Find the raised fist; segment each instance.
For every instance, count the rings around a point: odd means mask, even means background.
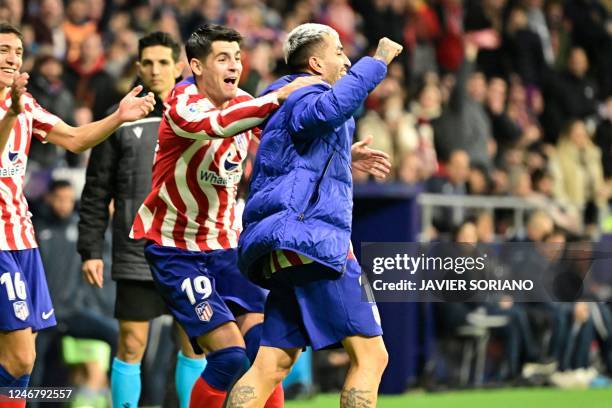
[[[374,56],[374,58],[382,61],[389,65],[392,60],[400,54],[403,48],[401,45],[393,41],[386,37],[382,37],[379,41],[378,47]]]

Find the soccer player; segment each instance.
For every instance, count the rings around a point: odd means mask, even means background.
[[[23,49],[23,36],[17,28],[6,23],[0,23],[0,130],[0,241],[0,387],[27,387],[35,358],[35,332],[56,324],[43,269],[38,251],[27,203],[23,193],[27,157],[31,139],[33,135],[42,141],[56,144],[74,152],[82,152],[102,141],[124,123],[143,118],[153,110],[155,102],[152,94],[137,98],[143,87],[138,86],[122,99],[116,111],[103,119],[80,127],[71,127],[42,108],[26,91],[28,74],[19,72],[22,65]]]
[[[254,99],[236,87],[242,71],[240,59],[240,35],[234,29],[216,25],[204,25],[193,33],[185,46],[194,77],[182,82],[174,89],[166,103],[167,108],[161,126],[153,173],[153,190],[140,209],[133,227],[134,236],[151,240],[145,251],[156,282],[176,319],[182,324],[195,347],[206,351],[208,364],[192,393],[191,406],[219,407],[231,382],[246,366],[246,355],[252,362],[258,347],[266,292],[246,280],[236,268],[236,248],[240,225],[240,217],[235,207],[237,186],[242,174],[242,162],[246,156],[249,142],[258,140],[258,131],[249,129],[262,122],[294,89],[322,81],[316,78],[301,78],[262,98]],[[354,150],[364,168],[373,173],[374,163],[384,162],[378,153],[359,143]],[[267,407],[282,406],[282,389],[278,386]]]
[[[148,340],[149,321],[168,312],[163,300],[156,290],[148,265],[144,257],[144,241],[130,240],[129,234],[132,223],[138,209],[151,189],[151,170],[159,126],[162,119],[163,102],[174,88],[176,79],[184,67],[180,59],[180,46],[168,33],[154,32],[140,39],[137,65],[139,78],[146,91],[151,90],[157,99],[156,109],[146,117],[121,127],[109,138],[94,148],[88,164],[86,182],[81,199],[78,248],[83,260],[82,269],[84,276],[89,283],[102,287],[104,264],[102,258],[105,231],[109,220],[109,203],[113,200],[115,211],[113,217],[113,253],[112,276],[117,282],[115,316],[119,321],[119,344],[118,355],[113,361],[111,373],[111,386],[113,407],[137,407],[141,391],[140,368]],[[184,332],[179,328],[179,336],[182,344],[177,359],[175,379],[180,408],[187,408],[192,387],[205,365],[203,357],[195,354]]]
[[[140,208],[133,224],[133,237],[146,239],[145,254],[155,282],[173,315],[185,330],[197,352],[205,351],[208,364],[195,384],[191,396],[190,407],[220,407],[232,381],[248,367],[258,347],[266,291],[246,280],[237,269],[236,250],[240,228],[240,217],[236,211],[236,190],[242,174],[242,165],[250,142],[257,139],[258,132],[250,129],[261,123],[297,88],[319,82],[317,78],[301,78],[261,98],[255,99],[237,87],[242,68],[240,56],[241,35],[230,27],[208,24],[197,29],[186,42],[186,51],[193,76],[177,85],[166,101],[166,109],[160,126],[157,149],[154,161],[152,190]],[[278,387],[268,406],[283,406],[282,388]]]
[[[290,33],[284,45],[285,59],[293,74],[279,79],[268,88],[270,92],[301,75],[322,77],[325,83],[303,88],[293,93],[282,107],[271,115],[264,129],[254,168],[250,194],[245,208],[239,246],[239,267],[252,280],[271,289],[266,303],[261,344],[255,363],[232,389],[227,402],[228,407],[261,407],[274,388],[281,382],[297,359],[303,347],[311,345],[315,350],[341,343],[349,354],[351,364],[341,395],[341,407],[376,406],[378,386],[388,358],[382,338],[379,315],[375,303],[361,301],[360,270],[350,248],[352,213],[351,146],[354,127],[353,114],[367,96],[386,75],[387,65],[403,50],[400,45],[385,38],[381,39],[374,57],[364,57],[352,67],[344,52],[337,32],[328,26],[317,24],[302,24]]]

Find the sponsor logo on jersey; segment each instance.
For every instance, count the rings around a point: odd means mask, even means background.
[[[21,320],[24,321],[28,318],[29,314],[28,304],[24,301],[17,301],[13,303],[13,307],[14,311],[16,317]]]
[[[224,169],[229,172],[236,170],[240,165],[240,163],[237,163],[230,160],[229,157],[225,160],[224,165]]]
[[[224,186],[229,186],[233,185],[238,184],[242,176],[241,172],[228,174],[227,176],[221,176],[214,172],[206,170],[208,171],[200,171],[200,181],[210,184]]]
[[[213,315],[213,311],[211,305],[206,301],[197,305],[195,308],[196,313],[201,321],[208,322],[209,322]]]
[[[23,161],[18,151],[11,151],[9,150],[8,154],[8,158],[10,162],[10,167],[0,167],[0,177],[9,177],[20,176],[25,175],[25,171],[26,169]]]

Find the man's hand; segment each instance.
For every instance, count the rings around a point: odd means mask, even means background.
[[[84,279],[91,285],[95,285],[102,289],[103,285],[103,273],[104,263],[102,259],[91,259],[83,262],[82,267],[82,271]]]
[[[24,111],[24,106],[21,100],[21,96],[27,92],[27,85],[29,77],[29,73],[19,73],[17,70],[14,74],[13,83],[11,87],[11,106],[8,112],[13,115],[17,116]]]
[[[294,91],[303,87],[325,82],[320,77],[312,75],[314,76],[302,76],[297,78],[290,83],[280,88],[276,91],[279,102],[284,102],[290,94]]]
[[[122,123],[129,122],[144,118],[154,109],[155,101],[154,95],[151,91],[146,95],[142,97],[136,96],[142,91],[143,87],[139,84],[127,94],[120,102],[118,110],[119,119],[120,119]]]
[[[378,59],[382,61],[388,66],[396,56],[397,57],[402,51],[403,47],[399,44],[393,41],[386,37],[382,37],[379,41],[378,47],[375,54],[373,58]]]
[[[383,180],[390,172],[391,168],[391,164],[389,156],[387,153],[367,147],[373,140],[373,135],[368,135],[364,140],[354,143],[351,148],[352,160],[352,164],[355,169],[368,173],[375,177],[376,179]]]

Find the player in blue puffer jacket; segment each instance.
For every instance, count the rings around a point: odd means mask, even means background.
[[[304,24],[290,32],[284,47],[286,61],[294,74],[280,79],[269,87],[270,92],[301,75],[320,75],[326,83],[303,88],[293,93],[281,108],[270,117],[265,125],[243,218],[244,228],[239,241],[239,267],[250,279],[269,289],[261,346],[254,365],[238,382],[228,398],[228,406],[261,407],[274,387],[286,375],[304,347],[310,344],[315,350],[341,343],[351,357],[351,365],[342,393],[342,406],[348,406],[357,400],[375,406],[378,386],[387,360],[378,313],[374,302],[361,301],[360,269],[350,247],[352,207],[351,145],[355,124],[352,116],[368,95],[385,77],[388,65],[401,51],[402,47],[386,38],[381,39],[374,58],[364,57],[352,67],[344,52],[337,33],[326,25]]]

